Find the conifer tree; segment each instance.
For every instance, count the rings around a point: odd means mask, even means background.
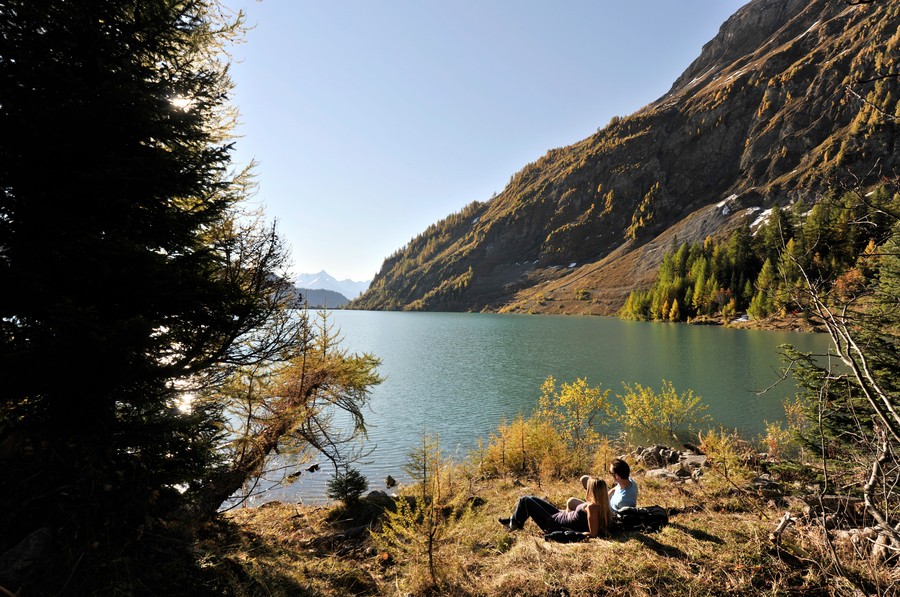
[[[757,279],[756,287],[757,291],[748,309],[750,315],[757,319],[761,319],[766,317],[774,311],[774,295],[777,284],[775,269],[770,259],[766,259]]]
[[[74,594],[98,590],[91,575],[156,521],[172,520],[196,491],[228,471],[221,450],[226,422],[220,400],[191,400],[191,396],[215,396],[243,368],[260,370],[284,358],[305,328],[290,314],[291,295],[282,278],[288,254],[274,230],[240,210],[249,188],[248,176],[231,168],[233,113],[227,102],[231,88],[223,47],[241,33],[241,15],[229,15],[217,0],[0,0],[0,289],[0,377],[0,471],[7,483],[0,495],[0,554],[24,540],[49,536],[37,557],[45,572],[39,593],[57,594],[64,585]]]
[[[681,321],[681,315],[680,310],[679,303],[677,299],[675,299],[672,304],[671,308],[669,312],[669,319],[674,322]]]
[[[695,311],[699,314],[704,311],[707,300],[706,290],[707,284],[707,261],[705,257],[701,256],[692,267],[691,272],[694,283],[692,298],[692,305]]]

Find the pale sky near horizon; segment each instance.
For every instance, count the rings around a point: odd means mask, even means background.
[[[578,0],[554,3],[531,0],[459,0],[441,3],[428,0],[223,0],[227,7],[246,10],[249,30],[244,43],[232,48],[233,102],[241,113],[234,159],[239,166],[255,159],[258,191],[252,202],[263,205],[268,219],[274,219],[292,251],[293,274],[326,271],[337,279],[371,280],[384,259],[431,225],[475,200],[484,201],[503,190],[512,175],[553,148],[565,146],[590,136],[616,115],[628,115],[663,95],[722,25],[747,0]]]

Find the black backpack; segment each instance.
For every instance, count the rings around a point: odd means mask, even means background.
[[[564,543],[580,542],[585,540],[587,537],[582,533],[569,530],[559,530],[547,533],[543,536],[546,541],[550,541]]]
[[[631,507],[624,507],[617,511],[613,512],[612,528],[614,532],[619,531],[637,531],[656,532],[662,529],[668,522],[668,515],[666,510],[658,505],[639,508]]]

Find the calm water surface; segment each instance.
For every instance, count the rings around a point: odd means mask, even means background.
[[[425,432],[439,435],[442,452],[463,457],[495,428],[501,420],[532,412],[538,402],[540,384],[551,374],[561,383],[585,377],[590,385],[621,393],[623,381],[659,388],[663,379],[671,381],[680,392],[690,388],[709,406],[708,413],[717,423],[755,437],[763,431],[765,422],[783,420],[782,400],[795,390],[786,383],[761,396],[755,393],[773,384],[778,378],[779,360],[775,348],[787,342],[804,351],[826,352],[829,343],[824,335],[736,330],[713,326],[632,322],[607,317],[502,315],[487,314],[333,311],[328,320],[341,330],[345,347],[354,352],[372,352],[384,361],[378,372],[387,379],[372,392],[371,410],[366,417],[373,452],[358,468],[367,476],[371,489],[382,489],[386,474],[402,480],[406,454]],[[319,473],[304,475],[292,486],[268,492],[257,500],[290,499],[311,503],[323,500],[325,483],[332,471],[325,465]]]

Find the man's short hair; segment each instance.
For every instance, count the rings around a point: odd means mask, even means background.
[[[630,467],[627,462],[621,459],[617,458],[612,461],[610,467],[611,472],[622,478],[627,479],[630,477]]]

